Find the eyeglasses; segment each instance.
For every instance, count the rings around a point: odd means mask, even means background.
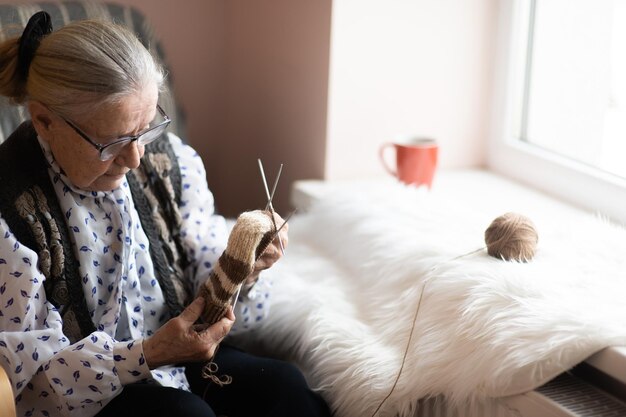
[[[116,157],[122,150],[125,146],[135,141],[140,145],[146,145],[158,139],[171,123],[171,119],[167,116],[163,109],[157,104],[157,109],[164,120],[161,122],[133,136],[129,136],[121,137],[106,145],[100,144],[94,141],[72,122],[60,116],[70,127],[84,139],[98,150],[101,161],[107,161]]]

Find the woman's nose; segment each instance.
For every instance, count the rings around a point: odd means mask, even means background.
[[[135,169],[139,167],[141,158],[143,155],[145,150],[143,145],[139,145],[137,141],[133,141],[124,147],[114,160],[119,165],[127,167],[130,169]]]

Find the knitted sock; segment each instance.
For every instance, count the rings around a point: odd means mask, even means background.
[[[244,212],[238,218],[232,230],[228,240],[227,246],[204,285],[201,286],[198,296],[205,297],[205,309],[201,317],[205,323],[213,324],[223,317],[231,304],[231,300],[247,277],[253,272],[255,262],[259,258],[275,237],[276,231],[271,213],[267,211],[256,210],[249,212]]]

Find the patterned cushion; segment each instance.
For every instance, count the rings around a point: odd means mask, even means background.
[[[51,15],[53,27],[57,29],[71,21],[93,18],[113,21],[119,24],[124,24],[136,33],[144,45],[165,65],[168,76],[166,83],[166,90],[161,94],[159,102],[165,111],[172,119],[170,130],[182,138],[185,137],[183,116],[175,101],[171,84],[171,73],[167,68],[163,51],[150,26],[142,14],[132,7],[116,4],[75,1],[62,1],[33,4],[24,4],[16,5],[0,4],[0,40],[20,34],[29,18],[37,11],[44,10]],[[10,135],[21,122],[28,118],[28,114],[23,107],[10,104],[7,98],[0,96],[0,142]]]

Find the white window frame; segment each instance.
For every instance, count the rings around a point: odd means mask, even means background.
[[[519,140],[521,117],[521,104],[523,100],[525,60],[528,36],[530,0],[498,0],[499,9],[494,80],[494,96],[492,102],[492,127],[488,149],[487,165],[490,170],[524,183],[577,206],[601,215],[622,224],[626,224],[626,179],[608,173]],[[626,154],[623,161],[626,165]]]

